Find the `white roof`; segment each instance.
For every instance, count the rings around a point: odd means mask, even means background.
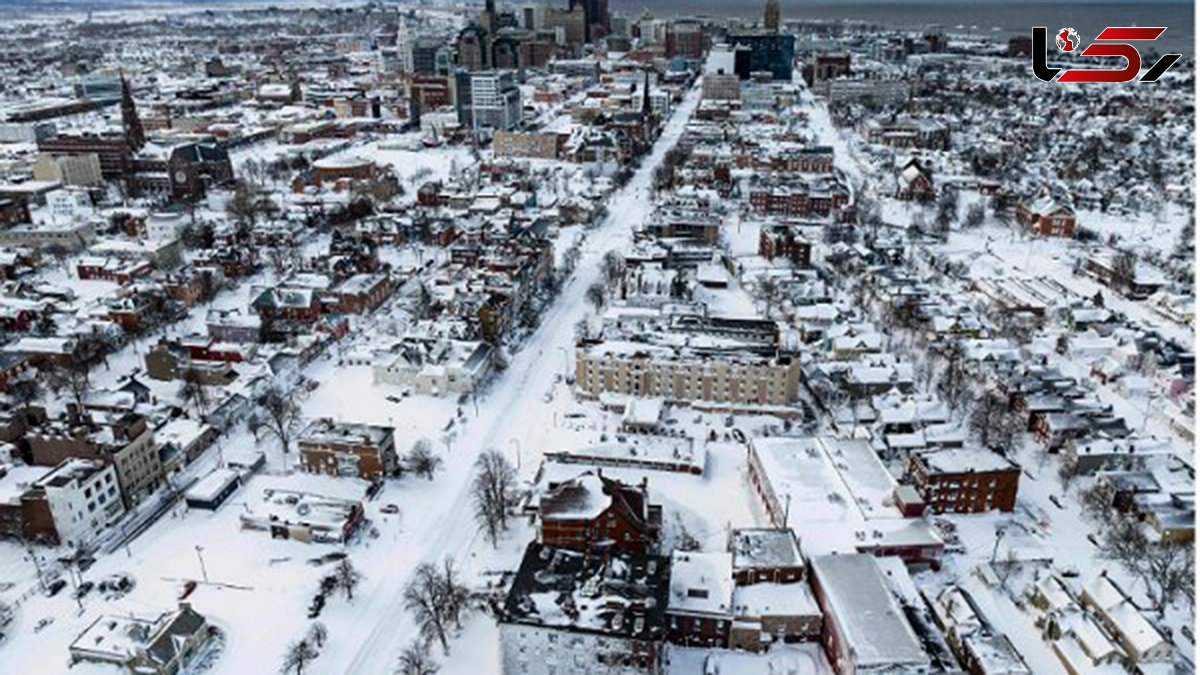
[[[691,552],[675,551],[672,556],[670,591],[668,602],[668,611],[696,614],[728,615],[732,613],[733,586],[732,555],[727,552]]]
[[[233,469],[223,468],[217,468],[195,483],[185,494],[185,500],[212,501],[233,482],[239,479],[239,473]]]
[[[802,616],[820,615],[820,610],[807,583],[802,582],[789,584],[771,583],[760,583],[748,586],[738,586],[734,593],[735,617]]]
[[[843,647],[851,652],[858,667],[912,664],[917,665],[927,664],[929,660],[895,597],[888,589],[874,557],[865,555],[833,555],[813,557],[811,567],[826,600],[829,615],[827,619],[836,623],[843,638]]]

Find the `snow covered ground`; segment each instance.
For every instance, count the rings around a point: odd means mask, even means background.
[[[317,360],[306,374],[322,384],[303,399],[305,416],[325,415],[346,421],[387,423],[397,427],[397,446],[403,453],[419,438],[430,438],[446,462],[433,481],[410,477],[390,483],[367,507],[368,527],[346,550],[365,578],[353,601],[332,597],[320,617],[333,638],[309,673],[388,673],[401,649],[417,634],[401,598],[407,579],[419,562],[454,558],[472,581],[487,578],[486,571],[514,568],[532,533],[517,523],[494,550],[478,534],[468,490],[476,456],[492,446],[520,461],[522,480],[529,480],[543,451],[572,441],[573,430],[557,426],[557,415],[576,405],[561,381],[565,360],[573,356],[574,326],[588,311],[583,292],[599,274],[603,253],[626,245],[651,208],[650,184],[654,169],[678,138],[700,95],[696,88],[675,111],[653,151],[627,186],[613,196],[608,219],[587,233],[577,271],[534,332],[478,402],[459,407],[454,400],[409,396],[394,404],[385,397],[398,394],[397,388],[372,385],[370,368],[338,365],[337,352]],[[219,452],[259,449],[268,452],[268,472],[251,480],[217,513],[189,511],[182,504],[115,555],[103,556],[83,576],[89,581],[120,573],[133,575],[137,585],[129,595],[109,603],[89,595],[78,613],[68,591],[49,599],[35,592],[36,577],[23,549],[10,543],[0,544],[0,581],[15,584],[8,596],[23,598],[11,631],[14,643],[5,649],[5,670],[34,672],[49,662],[66,666],[67,645],[97,616],[105,612],[155,614],[172,609],[172,600],[187,579],[201,579],[201,555],[211,583],[200,583],[188,600],[227,634],[227,644],[212,673],[241,673],[274,670],[288,643],[302,636],[309,623],[305,611],[328,564],[310,561],[339,547],[271,539],[267,533],[240,530],[238,516],[263,488],[280,485],[340,498],[361,498],[367,486],[363,481],[307,475],[293,471],[294,456],[282,457],[272,441],[258,443],[244,430],[221,440]],[[724,537],[723,525],[695,512],[712,515],[704,503],[712,487],[706,479],[670,477],[693,486],[672,491],[666,509],[713,546]],[[485,672],[486,655],[499,649],[492,620],[477,616],[468,624],[455,652],[471,663],[451,662],[444,672]],[[110,370],[97,372],[95,386],[114,385],[118,374],[137,368],[150,341],[143,339],[110,358]],[[745,455],[738,447],[724,447],[715,462],[723,493],[739,489]],[[218,297],[215,307],[246,307],[248,283]],[[203,327],[201,309],[167,332],[179,335]],[[217,462],[216,447],[190,470],[199,475]],[[754,517],[748,496],[735,513],[740,522]],[[387,160],[413,167],[411,156],[386,150]],[[423,165],[449,171],[449,163],[440,155]],[[150,382],[163,395],[172,394],[178,385]],[[379,510],[385,504],[399,505],[400,515],[386,515]],[[33,627],[47,617],[53,622],[36,632]]]

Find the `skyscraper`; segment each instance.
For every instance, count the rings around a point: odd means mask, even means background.
[[[480,16],[480,25],[486,33],[488,37],[494,36],[498,28],[497,17],[495,6],[495,0],[486,0],[484,9]]]
[[[413,46],[409,29],[407,24],[401,17],[397,30],[396,49],[397,53],[398,69],[401,73],[412,73],[414,69]]]
[[[767,0],[764,19],[764,26],[767,32],[775,33],[779,32],[780,12],[779,0]]]
[[[591,41],[604,37],[608,34],[609,19],[608,0],[570,0],[569,9],[573,9],[578,5],[582,5],[585,16],[586,32],[586,40]]]

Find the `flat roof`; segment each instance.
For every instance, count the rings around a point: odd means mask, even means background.
[[[874,557],[857,555],[815,556],[811,561],[812,570],[827,602],[828,618],[836,623],[841,634],[843,647],[854,655],[854,661],[860,667],[878,665],[927,664],[929,660],[895,597],[888,588]]]

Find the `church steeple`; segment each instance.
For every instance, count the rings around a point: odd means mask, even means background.
[[[144,131],[133,100],[127,80],[122,71],[121,78],[121,114],[123,131],[127,141],[134,151],[140,150],[145,144]]]
[[[648,68],[644,72],[644,79],[642,95],[642,114],[644,117],[651,115],[650,82],[650,73]]]

